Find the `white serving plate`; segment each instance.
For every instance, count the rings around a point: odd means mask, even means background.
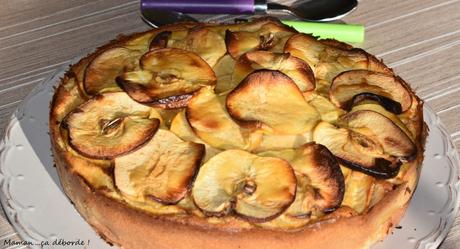
[[[58,72],[35,88],[22,103],[12,116],[3,139],[0,143],[0,191],[1,203],[9,220],[20,236],[26,242],[38,243],[31,248],[40,248],[40,243],[50,243],[42,248],[65,248],[51,244],[55,239],[64,239],[68,241],[81,240],[86,246],[76,246],[72,248],[93,248],[100,249],[112,248],[100,238],[78,213],[62,190],[56,170],[53,165],[48,132],[48,121],[49,105],[56,85],[66,69],[62,68]],[[417,248],[437,248],[447,234],[454,220],[459,204],[458,193],[460,185],[460,180],[459,158],[450,137],[444,128],[439,119],[430,108],[424,107],[425,122],[429,125],[430,131],[426,147],[425,158],[422,172],[418,187],[407,211],[400,224],[401,229],[396,229],[381,243],[375,245],[372,249]]]

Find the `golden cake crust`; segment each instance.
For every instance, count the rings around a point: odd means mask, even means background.
[[[120,199],[107,194],[111,190],[91,184],[74,169],[75,165],[85,164],[67,150],[68,146],[60,127],[67,114],[87,98],[79,86],[84,76],[82,72],[90,60],[103,51],[137,39],[151,41],[143,37],[151,37],[165,29],[179,29],[196,25],[192,24],[180,24],[119,38],[100,48],[94,53],[84,58],[70,68],[57,88],[51,104],[50,117],[50,134],[55,162],[64,191],[84,218],[107,242],[126,248],[173,248],[177,249],[186,248],[292,248],[368,248],[377,241],[382,240],[401,219],[415,190],[420,173],[425,141],[428,131],[423,119],[423,102],[417,98],[408,85],[404,85],[412,94],[416,108],[413,112],[411,125],[416,134],[415,141],[418,151],[416,158],[406,165],[406,171],[401,179],[401,183],[388,192],[379,202],[362,214],[349,214],[346,209],[328,214],[319,220],[302,228],[284,231],[242,226],[237,222],[212,224],[206,219],[191,215],[157,215],[136,208]],[[347,49],[351,49],[348,45],[328,39],[327,44]],[[375,60],[377,65],[382,64],[372,55],[370,60]],[[110,176],[114,172],[104,172]]]

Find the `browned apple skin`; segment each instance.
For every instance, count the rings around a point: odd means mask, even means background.
[[[314,129],[314,140],[318,143],[320,143],[327,147],[334,155],[341,164],[347,167],[367,174],[379,178],[392,178],[398,174],[401,162],[395,157],[382,158],[385,156],[382,151],[377,150],[382,148],[379,144],[376,149],[377,143],[363,135],[345,128],[340,128],[328,123],[322,122]],[[350,150],[350,146],[359,146],[366,149],[372,148],[374,153],[379,152],[376,156],[359,153],[358,147],[352,147]],[[360,157],[357,155],[363,155]]]
[[[338,157],[337,156],[338,161],[343,165],[348,167],[351,169],[359,171],[377,178],[384,179],[390,179],[395,177],[398,175],[402,162],[398,161],[391,162],[382,158],[375,158],[375,164],[371,167],[366,167],[357,163]]]
[[[240,57],[235,66],[235,73],[245,77],[252,72],[263,68],[271,70],[277,70],[289,76],[299,87],[302,92],[310,91],[315,89],[315,80],[313,71],[306,62],[287,53],[275,53],[261,50],[259,51],[254,51],[246,53]],[[282,64],[274,67],[273,65]],[[238,79],[235,83],[239,83]],[[272,65],[269,65],[271,61]],[[244,77],[240,78],[244,80]]]
[[[239,30],[235,31],[230,30],[226,30],[225,37],[225,42],[228,54],[237,60],[242,55],[247,52],[259,50],[267,50],[277,52],[282,52],[286,40],[292,35],[298,33],[296,30],[283,24],[278,20],[270,18],[264,18],[259,21],[242,26]]]
[[[114,88],[118,88],[116,82],[116,77],[123,72],[131,70],[137,67],[138,59],[141,54],[137,51],[118,46],[119,47],[113,47],[100,51],[89,63],[84,72],[82,86],[85,94],[92,95],[96,95],[105,89],[109,89],[114,92]],[[109,75],[104,75],[104,69],[112,74]],[[117,60],[112,59],[117,56]]]
[[[164,109],[173,109],[182,108],[187,106],[188,102],[194,93],[171,96],[155,100],[151,100],[153,99],[145,93],[147,90],[144,85],[136,84],[124,84],[124,80],[119,77],[116,78],[117,83],[123,91],[131,93],[131,95],[136,96],[135,100],[143,104]]]
[[[358,121],[377,120],[379,126],[375,126],[375,123],[360,123],[360,127],[365,127],[372,131],[375,135],[377,141],[381,144],[385,151],[392,156],[400,158],[403,160],[407,160],[414,157],[417,153],[417,148],[409,136],[405,133],[392,121],[388,118],[381,114],[377,112],[369,110],[360,110],[349,113],[342,117],[342,120],[346,122],[349,126],[353,126],[352,122]],[[381,129],[382,125],[385,127],[383,131]]]
[[[375,101],[378,103],[388,111],[389,111],[395,114],[401,114],[402,112],[402,108],[400,103],[386,97],[372,93],[371,93],[366,92],[355,95],[348,103],[345,104],[346,108],[347,111],[351,111],[352,107],[361,102],[367,100]]]
[[[127,80],[121,76],[116,78],[117,83],[131,98],[140,103],[156,107],[168,109],[172,109],[185,107],[192,95],[204,85],[210,85],[212,86],[216,84],[216,77],[213,71],[205,61],[195,53],[181,49],[175,48],[157,48],[143,55],[140,62],[141,66],[144,71],[150,71],[152,66],[148,63],[155,58],[159,58],[168,57],[168,55],[173,55],[179,58],[183,58],[184,64],[180,66],[188,66],[194,68],[182,68],[179,77],[192,75],[187,70],[193,70],[198,68],[202,71],[196,72],[202,74],[201,79],[197,79],[180,78],[182,85],[178,85],[177,81],[170,84],[155,84],[153,79],[147,84],[141,84],[134,81]],[[154,78],[158,72],[152,72]],[[168,34],[166,30],[164,34]]]
[[[181,178],[179,182],[177,178],[173,181],[176,185],[171,186],[163,192],[160,191],[157,196],[153,193],[144,193],[145,197],[166,205],[175,205],[187,195],[191,189],[195,178],[205,153],[205,148],[203,144],[201,144],[190,142],[183,142],[187,143],[191,151],[194,151],[187,154],[182,153],[180,154],[168,153],[168,151],[157,151],[154,156],[161,155],[158,157],[167,157],[166,163],[161,165],[163,168],[163,172],[170,172],[168,173],[163,173],[168,176],[162,178],[157,175],[155,179],[156,181],[169,180],[177,176],[178,173],[173,174],[170,170],[175,167],[180,167],[173,164],[168,164],[168,162],[176,162],[181,160],[180,157],[185,155],[189,155],[187,162],[179,166],[183,166],[189,164],[188,167],[181,168],[180,175]],[[148,144],[138,150],[125,156],[129,161],[138,159],[144,155],[149,155],[149,153],[139,153],[140,150],[148,149],[149,144]],[[121,157],[111,160],[115,167],[119,167],[121,160],[128,160]],[[156,164],[153,170],[157,167],[161,168],[157,163],[162,162],[159,160],[154,162]],[[164,134],[162,129],[156,134]],[[155,143],[154,138],[149,142],[151,143]],[[144,163],[139,165],[145,165]],[[178,172],[177,168],[175,172]]]
[[[334,191],[330,191],[336,193],[330,196],[331,200],[326,200],[318,205],[324,212],[329,212],[333,211],[338,208],[341,204],[344,196],[345,188],[345,184],[344,177],[340,169],[339,164],[334,155],[323,145],[314,143],[311,143],[304,146],[305,147],[310,147],[314,152],[314,161],[316,161],[318,165],[318,169],[323,177],[325,182],[328,182],[328,184]]]
[[[218,154],[202,165],[196,179],[192,190],[192,194],[195,204],[206,215],[219,217],[231,214],[237,216],[254,223],[266,222],[277,217],[291,205],[295,198],[297,182],[294,171],[291,166],[287,161],[280,158],[267,156],[258,156],[242,150],[228,150]],[[252,185],[252,189],[247,187]]]
[[[411,92],[406,88],[406,84],[400,77],[388,74],[376,72],[368,70],[349,70],[341,73],[334,78],[329,91],[329,97],[334,104],[345,109],[365,98],[377,101],[386,109],[396,114],[399,114],[410,109],[412,102]],[[355,95],[361,95],[358,97]]]
[[[227,111],[233,119],[237,120],[239,124],[248,128],[256,129],[270,127],[283,133],[290,134],[298,134],[306,132],[314,128],[314,125],[318,122],[320,117],[318,112],[306,102],[300,90],[293,80],[281,72],[273,70],[260,69],[262,70],[257,70],[248,75],[238,86],[231,91],[227,97],[226,103]],[[269,124],[262,121],[262,118],[258,119],[251,116],[251,111],[258,112],[254,109],[247,108],[244,110],[240,110],[241,106],[240,101],[247,101],[251,94],[257,91],[253,88],[259,88],[268,93],[275,91],[272,89],[268,90],[268,88],[281,87],[289,91],[290,96],[297,105],[297,109],[302,103],[302,118],[296,119],[289,119],[289,121],[295,120],[299,122],[290,122],[283,127],[288,127],[293,130],[280,130],[280,124]],[[271,112],[272,110],[265,105],[267,104],[255,103],[253,104],[262,106],[267,113],[266,118],[269,122],[276,121],[269,116],[273,116]],[[293,102],[291,99],[286,97],[284,100]],[[303,129],[303,131],[298,131],[299,129]]]
[[[73,141],[69,135],[69,145],[76,151],[80,154],[86,157],[95,159],[108,160],[115,158],[115,157],[127,154],[141,147],[153,137],[158,129],[160,125],[160,121],[156,118],[155,124],[151,129],[145,132],[144,139],[141,140],[137,143],[132,145],[125,148],[121,148],[116,151],[105,153],[104,155],[96,153],[92,154],[87,153],[86,151],[82,150],[80,146],[76,145]],[[62,127],[66,128],[67,127],[67,123],[65,122],[61,124],[64,126]],[[75,111],[79,111],[77,108]]]
[[[124,92],[114,92],[97,95],[77,107],[71,112],[67,114],[62,123],[62,127],[68,131],[68,138],[70,147],[77,152],[88,158],[108,160],[131,152],[139,148],[149,141],[155,134],[159,128],[160,124],[160,120],[146,115],[150,115],[151,108],[139,104],[132,100]],[[123,134],[130,133],[132,139],[126,143],[121,143],[113,142],[123,136],[116,136],[108,137],[101,143],[100,138],[110,134],[111,130],[119,130],[121,126],[122,131],[126,126],[124,125],[130,125]],[[147,122],[145,123],[135,122],[131,119],[131,115],[123,115],[126,107],[117,102],[127,101],[132,111],[144,112],[142,120]],[[105,111],[100,107],[106,107],[110,105],[114,112],[107,116]],[[87,141],[87,139],[94,139],[94,141]],[[90,115],[86,117],[85,113]],[[85,136],[87,138],[82,140]]]
[[[171,36],[172,32],[170,31],[163,31],[159,33],[158,33],[152,40],[149,46],[150,51],[151,50],[159,48],[165,48],[167,47],[167,43]]]

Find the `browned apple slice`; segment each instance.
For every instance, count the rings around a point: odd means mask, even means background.
[[[344,128],[339,128],[327,122],[320,122],[315,128],[313,132],[313,140],[327,147],[339,160],[343,165],[370,175],[381,178],[391,178],[396,176],[399,171],[400,165],[399,160],[384,153],[382,146],[376,141],[364,135]]]
[[[188,30],[163,31],[155,36],[150,45],[150,49],[164,48],[169,47],[174,48],[178,48],[193,52],[197,54],[207,62],[210,66],[214,66],[219,59],[227,52],[223,35],[222,35],[208,27],[195,27],[195,28]]]
[[[132,71],[139,67],[138,60],[142,54],[139,50],[133,50],[123,47],[114,47],[103,51],[94,58],[87,66],[84,75],[83,86],[86,93],[90,95],[94,95],[105,92],[118,91],[120,90],[116,82],[116,77],[127,71]]]
[[[246,52],[257,50],[267,50],[277,52],[282,52],[285,43],[289,37],[298,32],[291,28],[280,23],[280,22],[268,21],[261,25],[257,25],[242,27],[240,31],[233,32],[228,29],[225,36],[225,41],[228,53],[235,59],[237,59]]]
[[[416,155],[417,149],[415,145],[409,137],[394,123],[388,118],[377,112],[369,110],[361,110],[357,111],[354,111],[346,115],[341,118],[349,128],[355,129],[364,134],[375,138],[381,145],[385,153],[393,156],[402,158],[407,160],[412,158]]]
[[[185,114],[185,110],[183,110],[176,114],[176,115],[173,119],[170,126],[170,130],[180,138],[185,141],[196,142],[194,143],[204,144],[206,149],[205,158],[201,161],[206,162],[210,158],[220,152],[222,152],[218,149],[213,147],[206,143],[195,134],[188,121]]]
[[[208,162],[201,166],[193,186],[192,193],[195,203],[205,214],[215,216],[221,216],[226,215],[233,211],[238,215],[253,222],[263,222],[273,219],[282,213],[293,201],[295,197],[296,187],[296,180],[293,169],[286,161],[278,158],[270,157],[260,157],[245,151],[239,150],[227,150],[211,158]]]
[[[225,95],[221,96],[217,96],[210,88],[203,88],[195,94],[189,102],[186,111],[186,117],[195,134],[208,144],[216,148],[223,149],[235,149],[233,148],[246,149],[249,147],[248,135],[249,131],[241,127],[230,117],[225,108]]]
[[[151,140],[139,149],[131,153],[114,159],[115,168],[114,172],[116,185],[123,194],[138,198],[150,198],[164,204],[175,204],[185,197],[190,187],[194,176],[198,169],[204,154],[204,145],[191,142],[184,142],[170,131],[159,129]]]
[[[243,80],[247,75],[256,70],[261,69],[277,70],[285,74],[293,80],[302,92],[313,90],[315,87],[315,81],[313,73],[310,67],[304,61],[285,53],[275,53],[267,51],[253,51],[242,55],[236,64],[232,78],[235,86]]]
[[[308,143],[297,149],[293,149],[264,152],[259,155],[277,157],[288,161],[293,168],[295,172],[297,180],[297,187],[295,200],[289,208],[284,212],[287,215],[304,218],[312,216],[318,217],[326,212],[331,211],[339,207],[344,195],[344,177],[341,171],[338,163],[335,157],[327,148],[322,145],[313,143]]]
[[[188,33],[188,29],[183,29],[179,28],[177,29],[169,30],[165,30],[155,35],[151,41],[149,47],[150,50],[159,49],[170,47],[181,48],[185,47],[183,40],[187,37]]]
[[[206,27],[192,29],[185,40],[186,45],[186,49],[192,51],[196,53],[204,59],[211,67],[215,65],[220,58],[225,55],[227,51],[224,38],[223,36]]]
[[[409,137],[414,141],[413,135],[412,134],[404,123],[400,120],[399,116],[394,114],[394,113],[389,111],[379,102],[367,99],[361,101],[357,103],[352,107],[351,112],[363,110],[368,110],[376,112],[384,116],[389,119],[395,124]]]
[[[365,69],[392,74],[391,70],[373,56],[360,49],[349,49],[349,47],[339,46],[335,45],[331,46],[328,42],[324,43],[310,35],[304,34],[295,34],[289,38],[285,46],[284,51],[307,62],[313,70],[317,80],[323,80],[328,84],[330,84],[335,76],[342,72],[355,69]]]
[[[344,109],[350,106],[350,103],[359,101],[366,98],[376,100],[384,104],[384,107],[397,112],[399,108],[403,112],[409,109],[412,103],[412,97],[401,78],[391,75],[365,70],[352,70],[350,71],[344,72],[335,77],[329,91],[329,97],[334,104]],[[362,95],[356,98],[354,96],[364,93],[371,93],[366,95]],[[396,104],[387,100],[389,99],[396,102]]]
[[[107,93],[96,96],[81,105],[66,117],[66,126],[69,131],[69,142],[73,149],[85,156],[97,159],[110,159],[130,152],[138,148],[150,140],[157,130],[160,124],[159,115],[154,109],[136,102],[123,92],[117,92],[115,93]]]
[[[362,213],[369,207],[371,199],[373,189],[373,185],[376,179],[366,174],[356,171],[352,171],[345,181],[345,192],[343,201],[342,205],[350,207],[354,209],[357,213]]]
[[[402,112],[402,108],[400,103],[386,97],[372,93],[364,92],[365,93],[360,93],[354,96],[353,97],[349,102],[345,108],[346,110],[350,110],[354,106],[365,103],[374,102],[378,103],[378,104],[386,109],[386,110],[391,112],[395,114],[401,114]]]
[[[185,106],[192,93],[204,86],[214,86],[216,83],[216,78],[213,71],[206,62],[197,55],[191,52],[185,50],[174,48],[166,48],[164,49],[156,49],[145,54],[141,59],[141,63],[142,71],[127,72],[117,78],[117,81],[130,97],[139,102],[146,103],[156,106],[170,108],[176,108]]]
[[[291,134],[300,134],[310,131],[320,119],[319,113],[312,106],[307,103],[299,89],[292,79],[280,72],[267,70],[258,70],[249,75],[228,95],[226,103],[228,111],[232,117],[236,119],[257,127],[262,126],[266,126],[280,133]]]
[[[236,62],[231,56],[227,54],[220,59],[213,68],[214,71],[216,75],[217,81],[215,89],[215,92],[219,94],[222,93],[226,92],[233,89],[239,82],[235,84],[232,80],[232,76]]]

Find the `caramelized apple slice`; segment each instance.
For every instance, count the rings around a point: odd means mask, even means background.
[[[184,142],[170,131],[159,129],[152,139],[141,148],[124,156],[118,157],[114,160],[115,168],[114,174],[117,187],[123,194],[138,198],[150,198],[164,204],[175,204],[185,197],[188,191],[192,181],[204,155],[204,145],[191,142]]]
[[[224,39],[225,38],[212,30],[205,27],[200,28],[192,29],[185,40],[187,50],[191,51],[196,53],[204,59],[211,67],[215,65],[220,58],[225,55],[227,51]]]
[[[376,112],[386,117],[392,121],[395,124],[408,136],[412,139],[414,139],[412,134],[406,126],[400,119],[399,117],[392,112],[389,111],[379,102],[371,100],[364,100],[357,103],[352,107],[351,112],[363,110],[368,110]]]
[[[148,103],[155,106],[170,108],[176,108],[185,106],[192,93],[204,86],[214,86],[216,83],[216,78],[214,72],[205,61],[195,54],[181,49],[173,48],[167,48],[163,49],[156,49],[145,54],[141,59],[141,63],[142,71],[127,72],[117,78],[117,81],[130,97],[141,103]]]
[[[306,102],[302,94],[296,84],[286,75],[277,71],[263,70],[253,72],[249,75],[228,95],[226,104],[228,111],[233,118],[256,126],[256,127],[265,125],[278,132],[288,134],[300,134],[310,131],[320,119],[318,112]]]
[[[366,70],[353,70],[344,72],[335,77],[329,91],[329,97],[334,104],[344,109],[350,109],[351,103],[355,103],[367,98],[381,102],[386,109],[395,112],[403,112],[409,109],[412,103],[412,97],[401,78],[391,75],[374,72]],[[365,95],[354,96],[365,93],[367,94]]]
[[[150,45],[150,49],[164,48],[169,47],[174,48],[178,48],[193,52],[197,54],[211,66],[214,66],[221,57],[224,56],[227,51],[223,35],[222,35],[207,27],[196,27],[189,30],[163,31],[155,36]]]
[[[188,121],[185,114],[185,110],[183,110],[176,114],[176,115],[173,119],[170,126],[170,130],[180,138],[185,141],[188,141],[201,144],[204,144],[206,152],[205,157],[202,161],[205,162],[210,158],[220,152],[220,150],[209,145],[202,140],[195,134]]]
[[[354,111],[346,115],[341,118],[346,124],[349,127],[363,133],[363,134],[374,137],[381,145],[385,153],[397,157],[406,159],[413,158],[417,151],[417,148],[410,138],[395,124],[388,118],[377,112],[369,110],[360,110],[358,111]]]
[[[315,128],[313,132],[313,140],[327,147],[339,160],[343,165],[370,175],[381,178],[391,178],[396,176],[399,171],[400,166],[400,162],[395,158],[385,154],[381,145],[377,142],[362,134],[343,128],[338,128],[331,124],[326,122],[320,122]]]
[[[242,55],[247,52],[258,50],[267,50],[275,52],[282,52],[285,43],[289,37],[297,32],[291,28],[282,24],[279,22],[270,20],[265,23],[259,23],[263,25],[255,25],[243,27],[238,31],[233,32],[228,29],[225,36],[225,41],[228,53],[235,59],[237,59]]]
[[[327,148],[322,145],[312,143],[308,143],[297,149],[292,149],[266,152],[259,155],[277,157],[288,161],[293,168],[295,172],[297,180],[297,187],[295,200],[290,207],[286,210],[285,214],[295,217],[309,217],[313,215],[317,217],[340,206],[344,193],[344,178],[337,161],[335,157]]]
[[[142,105],[134,101],[123,92],[117,92],[115,93],[108,93],[94,97],[81,105],[67,116],[66,121],[66,125],[69,131],[69,142],[73,149],[85,156],[97,159],[110,159],[130,152],[138,148],[151,139],[157,130],[160,124],[156,111],[148,106]]]
[[[200,138],[211,146],[221,149],[228,149],[237,148],[244,149],[248,147],[248,141],[246,136],[247,132],[231,119],[225,108],[225,96],[217,96],[210,88],[201,88],[190,100],[186,109],[186,116],[189,123],[193,130],[198,136]]]
[[[347,206],[352,208],[361,215],[364,211],[368,208],[370,204],[373,188],[373,185],[375,181],[373,177],[363,173],[356,171],[352,171],[345,181],[345,191],[344,198],[342,204],[343,206]]]
[[[232,80],[235,86],[243,80],[247,75],[256,70],[261,69],[277,70],[285,74],[293,80],[302,92],[313,90],[315,87],[315,81],[313,73],[310,67],[303,61],[286,53],[274,53],[266,51],[253,51],[242,55],[236,64],[232,78]]]
[[[121,89],[117,86],[116,77],[127,71],[132,71],[139,67],[138,60],[141,56],[141,52],[137,50],[133,50],[123,47],[114,47],[103,51],[99,54],[90,62],[86,68],[84,76],[83,85],[85,92],[90,95],[95,95],[99,93],[115,91],[119,91]]]
[[[220,216],[227,215],[233,210],[237,215],[254,222],[263,222],[273,219],[282,213],[293,201],[295,197],[296,185],[296,179],[292,168],[286,161],[278,158],[270,157],[260,157],[245,151],[239,150],[227,150],[211,158],[208,162],[201,166],[195,181],[192,191],[195,204],[207,215]]]
[[[355,69],[365,69],[392,74],[392,71],[371,55],[360,49],[353,49],[345,48],[342,46],[330,46],[330,43],[324,43],[310,35],[304,34],[295,34],[289,38],[289,39],[286,43],[284,51],[307,62],[313,70],[317,80],[324,80],[326,84],[330,84],[335,76],[336,76],[342,72]]]

